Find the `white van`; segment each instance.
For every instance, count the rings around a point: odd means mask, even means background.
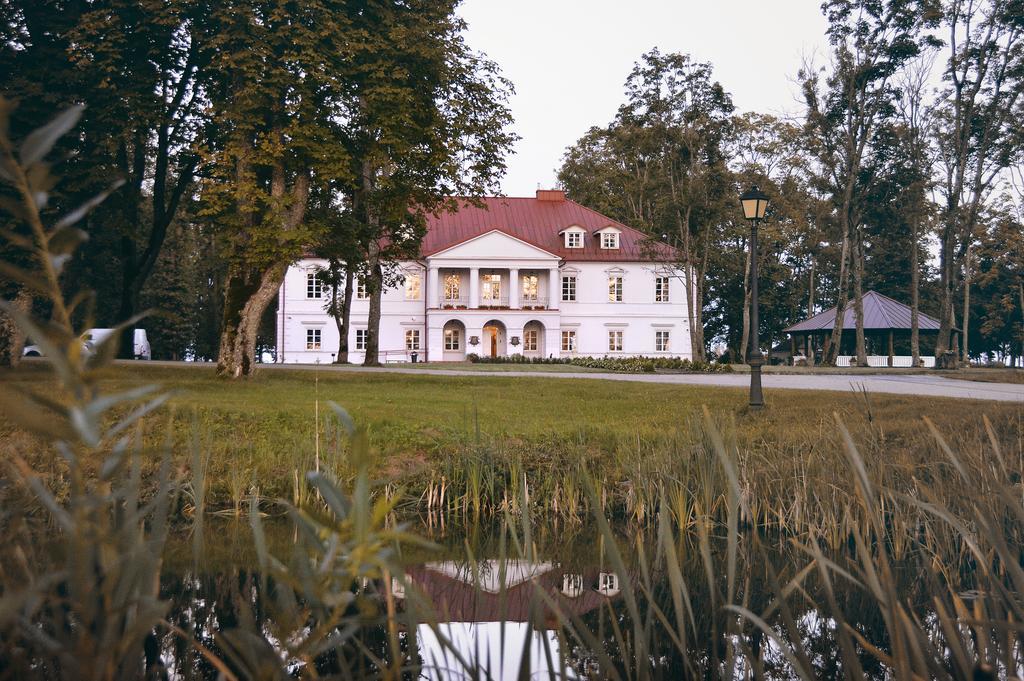
[[[134,332],[134,345],[133,354],[135,359],[151,360],[151,348],[146,331],[138,328]],[[114,329],[106,328],[93,328],[84,333],[83,340],[86,352],[91,354],[93,347],[114,333]],[[30,357],[39,357],[43,354],[39,346],[33,344],[25,347],[23,351],[23,356]]]

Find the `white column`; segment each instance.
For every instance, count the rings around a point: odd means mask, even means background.
[[[475,267],[470,268],[470,289],[469,308],[474,309],[479,308],[479,289],[480,285],[479,274],[479,268]]]
[[[438,287],[439,279],[439,272],[438,268],[428,263],[427,268],[426,296],[427,308],[433,308],[440,307],[440,292]]]
[[[548,305],[549,309],[559,309],[559,304],[561,296],[561,288],[558,268],[551,268],[548,273],[548,285],[549,293],[548,295],[549,301]]]
[[[520,307],[519,298],[519,288],[520,284],[519,279],[519,269],[509,269],[509,307],[512,309],[517,309]]]

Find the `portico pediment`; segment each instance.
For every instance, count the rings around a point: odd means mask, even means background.
[[[486,260],[546,260],[557,262],[559,257],[541,248],[496,229],[464,241],[432,254],[428,256],[428,260],[471,260],[475,261]]]

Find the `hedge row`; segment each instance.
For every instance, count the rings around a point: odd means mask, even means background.
[[[466,357],[470,362],[489,364],[559,364],[613,371],[636,373],[649,373],[660,369],[696,373],[730,373],[734,370],[730,365],[669,357],[585,357],[526,357],[522,355],[513,355],[505,357],[487,357],[471,353]]]

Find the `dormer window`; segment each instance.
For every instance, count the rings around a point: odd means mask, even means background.
[[[618,250],[620,247],[620,230],[611,224],[594,232],[595,236],[599,239],[600,248],[604,250]]]
[[[566,249],[580,249],[584,248],[584,238],[587,232],[581,227],[577,225],[573,225],[559,232],[564,240],[564,245]]]

